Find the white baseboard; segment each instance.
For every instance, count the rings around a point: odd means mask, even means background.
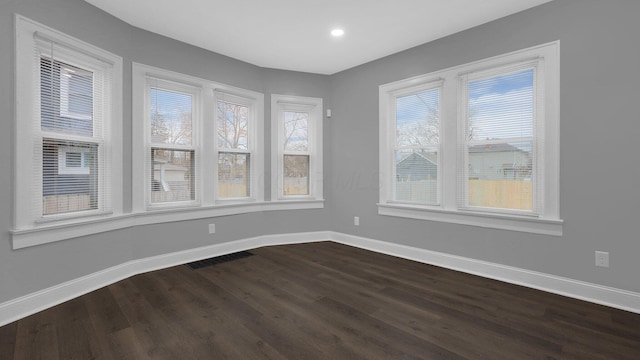
[[[640,293],[595,284],[524,269],[463,257],[402,245],[334,232],[331,239],[332,241],[373,251],[467,273],[540,290],[603,305],[636,313],[640,313]]]
[[[299,233],[267,235],[233,241],[156,256],[131,261],[91,274],[50,287],[0,304],[0,327],[7,324],[98,289],[116,282],[138,274],[240,251],[253,249],[265,246],[324,241],[331,241],[331,232],[311,232],[309,233]]]
[[[217,256],[266,246],[325,241],[331,241],[446,268],[558,294],[633,312],[640,313],[640,293],[623,290],[532,271],[433,251],[330,231],[267,235],[244,239],[152,257],[134,260],[33,293],[0,304],[0,327],[7,324],[105,286],[138,274]]]

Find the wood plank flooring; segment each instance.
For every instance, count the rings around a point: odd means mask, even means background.
[[[132,277],[0,328],[0,359],[375,359],[640,359],[640,315],[380,254],[329,242],[269,247],[252,250],[254,256],[195,270],[179,266]]]

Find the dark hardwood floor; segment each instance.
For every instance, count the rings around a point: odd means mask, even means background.
[[[348,359],[640,359],[640,315],[551,294],[329,242],[269,247],[252,250],[254,256],[195,270],[183,265],[132,277],[0,328],[0,359]]]

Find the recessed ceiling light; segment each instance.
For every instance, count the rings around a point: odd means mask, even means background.
[[[344,35],[344,30],[339,28],[338,28],[331,30],[331,35],[335,37],[340,37]]]

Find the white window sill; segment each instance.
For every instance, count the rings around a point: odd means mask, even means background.
[[[305,201],[284,201],[240,203],[200,207],[153,210],[143,212],[115,215],[105,218],[84,219],[72,222],[58,223],[46,223],[30,229],[17,229],[11,230],[12,246],[14,250],[88,235],[137,226],[159,223],[192,220],[264,211],[285,210],[317,209],[324,208],[324,200],[309,200]]]
[[[490,228],[516,231],[557,236],[562,236],[563,232],[563,220],[553,220],[530,217],[483,213],[445,210],[441,209],[429,209],[419,206],[392,204],[378,204],[378,214],[382,215],[424,220],[436,221]]]

